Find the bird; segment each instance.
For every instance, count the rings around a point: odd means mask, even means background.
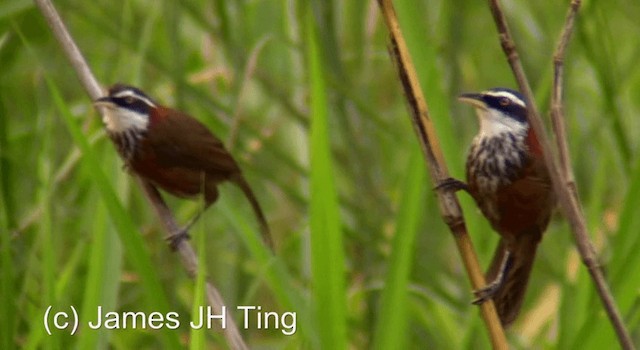
[[[117,83],[109,87],[107,95],[94,100],[95,107],[103,107],[103,121],[109,136],[115,144],[118,152],[124,160],[126,168],[146,181],[174,196],[182,198],[192,198],[202,194],[205,203],[203,212],[219,198],[218,185],[227,181],[239,186],[250,204],[259,224],[262,237],[266,244],[273,249],[269,227],[259,202],[237,163],[221,141],[202,123],[186,113],[161,105],[138,88],[121,83]],[[188,229],[198,218],[199,213],[182,232],[169,238],[171,246],[174,250],[179,240],[185,236]]]
[[[556,201],[538,137],[528,122],[526,101],[519,92],[506,88],[493,88],[482,92],[460,94],[459,100],[474,107],[479,121],[479,131],[472,141],[466,163],[466,183],[452,178],[445,179],[438,187],[454,191],[463,190],[469,193],[494,230],[500,235],[500,240],[486,274],[487,286],[474,291],[476,298],[473,304],[480,304],[490,299],[494,301],[502,326],[507,327],[515,321],[521,308],[538,246],[547,227]]]

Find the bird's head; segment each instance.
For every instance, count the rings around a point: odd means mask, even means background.
[[[518,134],[526,132],[529,127],[526,106],[524,98],[519,92],[505,88],[494,88],[478,93],[466,93],[459,96],[460,101],[471,105],[475,108],[480,124],[480,135],[485,136],[496,136],[505,132],[518,133]]]
[[[109,88],[108,95],[97,99],[94,102],[95,107],[105,107],[104,120],[107,130],[111,133],[120,133],[133,130],[147,130],[149,123],[151,111],[159,106],[152,99],[139,89],[134,87],[122,84],[115,84]]]

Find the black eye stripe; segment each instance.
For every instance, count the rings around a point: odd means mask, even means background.
[[[125,108],[144,114],[148,114],[149,110],[154,107],[150,105],[145,101],[138,99],[132,96],[126,96],[124,97],[114,97],[113,100],[118,106]]]
[[[525,105],[524,98],[518,91],[506,88],[493,88],[482,93],[487,97],[504,98],[510,101],[515,104]]]
[[[137,101],[141,101],[146,104],[152,107],[156,107],[156,103],[153,99],[148,96],[141,90],[132,86],[121,84],[114,84],[109,90],[109,95],[112,99],[117,100],[122,100],[133,104],[137,102],[129,101],[132,99]]]
[[[141,114],[148,115],[152,109],[156,107],[156,103],[141,90],[132,86],[121,84],[114,84],[109,90],[109,96],[111,96],[111,100],[120,107]]]
[[[518,121],[523,122],[527,122],[527,112],[525,108],[517,102],[512,101],[508,98],[504,96],[499,96],[485,95],[483,99],[487,106],[491,108],[505,112],[509,116]],[[509,99],[510,103],[506,105],[502,103],[504,99]]]

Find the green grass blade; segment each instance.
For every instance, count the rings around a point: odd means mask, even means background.
[[[408,285],[415,248],[415,241],[418,225],[421,217],[420,212],[424,212],[424,192],[426,180],[425,168],[418,148],[414,148],[407,171],[407,175],[401,198],[396,224],[396,230],[393,240],[391,257],[382,295],[380,309],[377,318],[373,344],[375,349],[381,350],[395,348],[401,349],[406,347],[408,334],[407,329],[409,313],[408,314],[409,296]]]
[[[199,262],[194,290],[191,320],[193,324],[198,325],[202,307],[206,307],[205,295],[207,270],[206,249],[206,233],[204,228],[205,220],[200,220],[193,231],[197,231],[197,240],[198,258]],[[206,348],[205,336],[208,331],[207,327],[201,328],[190,328],[190,344],[189,348],[193,350]]]
[[[16,327],[16,306],[15,273],[12,252],[11,235],[9,234],[15,225],[14,202],[10,172],[11,163],[9,158],[10,152],[8,138],[9,133],[8,126],[9,124],[6,118],[0,117],[0,269],[2,272],[0,275],[0,298],[5,301],[4,307],[0,308],[0,317],[5,321],[0,323],[0,347],[7,349],[13,347]],[[0,111],[5,110],[3,96],[0,96]]]
[[[638,220],[638,211],[640,192],[640,162],[637,161],[629,177],[635,181],[631,182],[621,207],[617,233],[611,239],[611,249],[613,253],[607,266],[611,271],[609,279],[610,287],[618,307],[627,319],[632,319],[638,315],[638,281],[640,281],[640,254],[637,253],[640,248],[640,220]],[[593,326],[594,322],[589,322],[587,327],[597,328]]]
[[[89,255],[89,266],[80,318],[84,320],[95,320],[99,306],[104,310],[116,310],[118,294],[122,273],[122,249],[117,236],[113,235],[109,225],[106,210],[103,205],[98,205],[95,211],[92,242]],[[77,345],[79,349],[103,348],[107,346],[111,331],[101,328],[93,331],[79,332]]]
[[[0,347],[7,349],[12,348],[15,335],[16,305],[15,275],[14,266],[12,255],[12,248],[10,231],[8,223],[3,212],[0,212],[0,248],[0,268],[2,272],[0,275],[0,298],[5,301],[3,306],[0,310],[0,316],[5,321],[0,324]],[[3,211],[7,208],[0,208]]]
[[[52,121],[46,118],[44,113],[41,113],[38,123],[41,127],[42,138],[41,145],[41,153],[45,155],[39,159],[39,163],[37,172],[38,176],[38,199],[43,209],[43,213],[38,225],[39,230],[38,235],[42,257],[40,262],[43,275],[41,299],[41,304],[46,306],[53,305],[58,305],[60,301],[55,294],[55,277],[57,274],[55,252],[57,252],[56,243],[53,239],[53,200],[50,195],[51,191],[51,167],[52,167],[50,154],[52,147]],[[60,348],[62,343],[62,337],[60,333],[56,333],[52,335],[50,340],[44,344],[45,348],[52,349]]]
[[[311,319],[311,315],[307,306],[308,302],[299,289],[290,287],[296,284],[294,276],[287,270],[283,263],[271,255],[256,229],[256,224],[244,219],[243,211],[231,206],[226,202],[222,201],[216,206],[238,232],[241,239],[260,268],[256,272],[259,281],[263,280],[269,287],[280,305],[284,311],[295,312],[297,321],[295,338],[304,338],[299,341],[311,345],[310,348],[319,348],[319,340],[315,331],[317,329],[315,320]]]
[[[310,207],[309,211],[311,235],[311,258],[314,312],[318,323],[321,349],[346,349],[346,330],[345,263],[342,239],[341,222],[339,214],[337,196],[334,179],[333,161],[330,151],[328,120],[329,113],[326,89],[326,78],[323,66],[323,56],[310,10],[305,17],[305,22],[309,80],[311,91],[311,125],[310,160],[311,164],[310,183]]]

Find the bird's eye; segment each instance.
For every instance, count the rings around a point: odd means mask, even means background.
[[[131,96],[126,96],[124,99],[125,103],[129,104],[133,104],[134,102],[134,98]]]
[[[501,98],[499,101],[500,105],[503,106],[507,106],[511,103],[510,102],[508,98]]]

